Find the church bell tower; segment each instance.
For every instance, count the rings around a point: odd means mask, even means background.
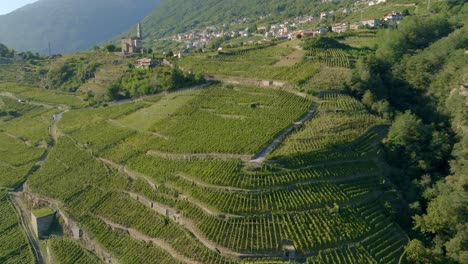
[[[137,28],[137,37],[138,39],[142,39],[142,32],[141,23],[138,23]]]

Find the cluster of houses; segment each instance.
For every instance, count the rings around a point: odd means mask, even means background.
[[[249,37],[252,33],[251,29],[248,28],[240,30],[228,30],[229,28],[251,23],[253,23],[257,20],[250,18],[245,17],[243,18],[238,18],[227,24],[224,24],[220,26],[208,26],[204,28],[184,33],[178,34],[169,38],[171,40],[183,43],[186,45],[186,49],[191,49],[204,46],[210,43],[213,39],[223,37],[228,37],[232,38],[241,37]],[[267,18],[271,15],[264,16],[260,16],[259,19],[262,20]]]
[[[174,41],[181,42],[185,44],[187,50],[206,46],[215,38],[227,37],[231,38],[244,37],[249,37],[253,34],[260,34],[264,36],[264,40],[279,39],[292,39],[299,35],[303,37],[310,36],[314,36],[329,32],[335,32],[340,33],[364,27],[375,28],[380,26],[384,23],[399,23],[403,18],[402,14],[395,12],[387,14],[382,19],[368,19],[352,23],[348,22],[342,22],[336,23],[330,27],[321,27],[309,30],[296,30],[306,24],[318,19],[325,19],[336,16],[337,12],[344,14],[348,14],[354,11],[349,8],[343,8],[337,11],[333,11],[323,12],[318,16],[309,15],[301,16],[286,20],[280,23],[269,25],[264,25],[260,24],[255,30],[248,28],[237,30],[224,30],[229,26],[225,25],[221,27],[211,26],[198,30],[180,34],[170,37]],[[246,18],[233,22],[233,24],[243,23],[250,20]],[[387,0],[374,0],[374,2],[379,3],[385,2]],[[368,3],[373,1],[360,1]],[[260,17],[263,19],[267,17]]]
[[[228,26],[244,24],[253,21],[252,19],[246,18],[235,20],[229,25],[225,24],[220,27],[213,26],[209,26],[202,29],[179,34],[171,37],[171,40],[184,43],[187,49],[202,47],[210,43],[213,39],[223,37],[235,38],[240,37],[249,37],[255,33],[264,35],[266,39],[281,39],[290,38],[293,31],[295,29],[318,18],[311,15],[301,16],[287,20],[277,24],[269,25],[259,25],[256,30],[251,28],[247,28],[238,30],[227,30]],[[260,21],[265,19],[272,15],[259,16]]]
[[[312,30],[303,30],[298,32],[298,35],[301,35],[303,37],[310,36],[314,36],[329,32],[329,31],[337,33],[341,33],[350,30],[356,30],[363,27],[372,28],[376,28],[380,26],[384,23],[394,23],[398,24],[403,18],[403,16],[401,13],[393,12],[383,16],[381,19],[367,19],[352,23],[348,22],[342,22],[336,23],[330,27],[320,27],[316,29]]]
[[[353,6],[355,7],[372,6],[380,4],[385,3],[388,1],[386,0],[358,0],[354,2]]]
[[[320,13],[319,15],[305,15],[291,18],[276,24],[261,24],[262,20],[266,19],[272,15],[261,16],[257,19],[243,18],[237,19],[228,24],[224,24],[220,26],[209,26],[201,29],[175,35],[168,39],[184,44],[184,50],[190,50],[209,45],[215,38],[228,38],[249,37],[253,35],[263,36],[263,41],[268,41],[274,39],[292,39],[299,35],[303,37],[310,36],[314,36],[329,32],[335,32],[340,33],[364,27],[373,28],[379,27],[383,24],[399,23],[403,18],[402,14],[395,12],[390,13],[379,19],[367,19],[352,23],[348,22],[342,22],[336,23],[329,27],[322,26],[316,29],[304,30],[298,30],[302,28],[307,28],[307,23],[331,18],[335,19],[341,15],[345,16],[365,6],[372,6],[384,3],[388,0],[356,0],[351,8],[343,8]],[[254,22],[259,23],[256,29],[249,28],[234,30],[228,30],[233,26],[239,27],[239,25],[243,25]],[[243,44],[255,43],[258,41],[248,41]],[[332,1],[330,0],[322,0],[323,3]],[[182,53],[176,56],[181,57]]]
[[[215,31],[210,30],[209,28],[205,28],[205,29],[189,32],[178,34],[170,38],[171,40],[184,43],[187,45],[187,49],[189,49],[193,47],[197,47],[206,45],[207,44],[213,39],[217,37],[221,37],[223,35],[222,34]]]
[[[312,22],[319,18],[312,15],[306,15],[304,16],[300,16],[284,21],[280,23],[268,26],[266,25],[262,25],[257,27],[257,32],[265,35],[265,39],[282,39],[291,38],[297,28],[299,28],[305,24]]]

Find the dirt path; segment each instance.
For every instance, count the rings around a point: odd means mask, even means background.
[[[30,214],[19,197],[13,192],[9,198],[11,203],[15,209],[19,217],[21,225],[26,234],[34,253],[36,260],[38,264],[42,264],[46,263],[41,250],[39,241],[34,234],[32,230],[33,230],[30,224]]]
[[[49,147],[48,145],[47,148],[43,155],[37,160],[34,167],[30,169],[26,175],[25,180],[17,187],[12,195],[14,197],[11,201],[18,213],[20,217],[21,223],[23,228],[26,233],[32,247],[38,263],[39,264],[47,263],[42,253],[39,240],[36,237],[32,231],[32,227],[30,225],[31,220],[29,216],[30,212],[26,208],[21,200],[18,196],[18,193],[23,191],[26,183],[29,178],[43,163],[48,156],[51,148],[56,144],[58,137],[57,133],[56,124],[60,121],[63,116],[64,112],[62,112],[55,114],[52,118],[53,120],[49,127],[49,135],[52,139],[52,143]],[[46,107],[42,104],[38,103],[37,106]],[[50,106],[50,108],[57,108],[57,106]]]
[[[17,97],[17,95],[9,92],[0,92],[0,96],[2,96],[10,98],[14,100],[21,101],[26,104],[32,105],[35,106],[43,107],[47,109],[52,109],[57,108],[61,110],[69,109],[68,108],[68,107],[64,105],[56,104],[58,105],[49,104],[42,102],[31,101]]]
[[[254,164],[262,164],[264,161],[267,155],[268,155],[281,144],[282,141],[292,132],[296,129],[299,128],[306,122],[313,118],[313,117],[316,113],[316,109],[312,109],[305,114],[299,121],[293,124],[281,133],[267,146],[258,153],[253,158],[249,163]]]
[[[163,240],[147,236],[132,228],[128,228],[118,224],[112,222],[102,217],[98,217],[103,221],[109,226],[113,229],[117,229],[127,231],[128,235],[137,240],[146,242],[147,243],[152,243],[156,245],[168,253],[174,258],[184,263],[195,264],[201,263],[190,259],[176,251],[172,246]]]
[[[53,121],[49,128],[49,133],[53,139],[54,145],[57,143],[59,135],[59,131],[58,130],[57,125],[63,117],[64,115],[68,110],[57,113],[53,117]]]

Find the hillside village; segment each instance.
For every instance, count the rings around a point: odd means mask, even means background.
[[[190,51],[199,48],[205,47],[209,45],[216,39],[224,39],[226,40],[240,38],[244,38],[249,39],[242,43],[244,45],[266,42],[273,40],[293,39],[299,37],[308,37],[328,33],[342,33],[351,30],[356,30],[360,28],[368,28],[373,29],[383,27],[393,27],[402,21],[404,14],[394,11],[379,18],[361,18],[361,20],[352,22],[346,21],[334,22],[338,19],[360,10],[364,7],[377,5],[386,3],[386,0],[363,0],[355,2],[352,8],[342,8],[338,10],[332,10],[318,14],[300,16],[282,21],[277,23],[262,23],[262,20],[272,15],[262,16],[257,20],[248,18],[237,19],[228,25],[216,26],[214,25],[184,33],[177,34],[170,37],[168,39],[176,42],[183,43],[186,51]],[[253,21],[257,21],[255,28],[249,27],[236,30],[228,30],[234,26],[252,24]],[[255,36],[259,38],[253,40],[248,38]],[[323,0],[324,3],[329,0]]]

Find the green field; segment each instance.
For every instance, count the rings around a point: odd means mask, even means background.
[[[115,121],[125,126],[138,130],[144,130],[149,131],[153,124],[163,120],[174,115],[177,111],[192,99],[199,95],[200,91],[190,91],[184,92],[176,93],[164,96],[155,103],[148,107],[142,109],[130,115],[127,115]]]

